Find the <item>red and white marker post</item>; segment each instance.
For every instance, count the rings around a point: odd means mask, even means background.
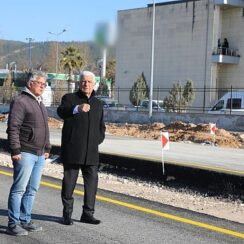
[[[213,137],[213,141],[215,146],[215,139],[216,141],[215,134],[217,130],[216,123],[209,123],[210,131],[210,133]]]
[[[163,176],[165,173],[164,160],[164,156],[163,154],[164,150],[169,150],[169,134],[170,133],[161,131],[161,135],[162,151],[162,164]]]

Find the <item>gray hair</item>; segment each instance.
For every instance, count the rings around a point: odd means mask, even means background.
[[[29,81],[34,81],[38,78],[36,77],[43,77],[45,80],[45,82],[48,78],[47,74],[45,72],[41,71],[33,71],[30,76],[29,79]]]
[[[95,78],[95,74],[89,71],[82,71],[80,74],[80,81],[82,81],[85,75],[86,76],[91,76],[94,83],[95,83],[96,79]]]

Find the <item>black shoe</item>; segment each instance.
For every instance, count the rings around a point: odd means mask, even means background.
[[[101,223],[101,221],[95,218],[91,215],[92,216],[86,215],[83,214],[80,219],[80,222],[85,223],[97,225]]]
[[[63,217],[62,219],[62,223],[65,225],[73,225],[73,220],[71,218],[67,217]]]

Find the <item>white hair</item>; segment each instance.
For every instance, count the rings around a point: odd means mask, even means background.
[[[30,85],[31,80],[32,81],[34,81],[39,77],[43,77],[45,81],[46,82],[48,78],[47,74],[45,72],[41,71],[33,71],[30,75],[26,84],[26,85],[29,89]]]
[[[33,71],[30,76],[29,79],[29,81],[33,81],[36,80],[37,77],[43,77],[45,80],[45,82],[48,78],[47,74],[45,72],[41,71]]]
[[[88,76],[92,77],[93,82],[95,83],[96,79],[95,78],[95,74],[90,71],[82,71],[80,74],[80,81],[82,81],[84,77],[84,76]]]

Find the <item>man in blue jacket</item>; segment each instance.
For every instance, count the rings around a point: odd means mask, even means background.
[[[73,225],[72,217],[74,199],[73,198],[73,193],[80,169],[82,172],[84,183],[84,199],[83,212],[80,221],[84,223],[94,224],[98,224],[101,222],[94,217],[95,200],[96,196],[98,181],[98,168],[99,160],[98,145],[103,142],[105,135],[105,125],[103,119],[103,105],[95,96],[94,88],[95,86],[95,75],[89,71],[83,71],[80,75],[80,86],[77,92],[64,95],[61,104],[57,110],[58,115],[64,120],[62,132],[61,153],[61,158],[64,169],[64,175],[62,183],[62,190],[61,195],[63,206],[63,224],[68,225]]]
[[[34,224],[31,218],[32,208],[35,196],[38,190],[45,161],[46,158],[48,158],[51,147],[49,140],[48,117],[47,111],[42,102],[41,96],[43,93],[46,86],[47,77],[45,73],[38,71],[32,74],[26,86],[20,95],[14,99],[10,106],[10,111],[8,119],[8,126],[7,130],[9,146],[11,151],[11,155],[13,163],[13,183],[9,193],[8,204],[8,224],[7,233],[12,235],[19,236],[28,235],[28,231],[41,231],[43,227]]]

